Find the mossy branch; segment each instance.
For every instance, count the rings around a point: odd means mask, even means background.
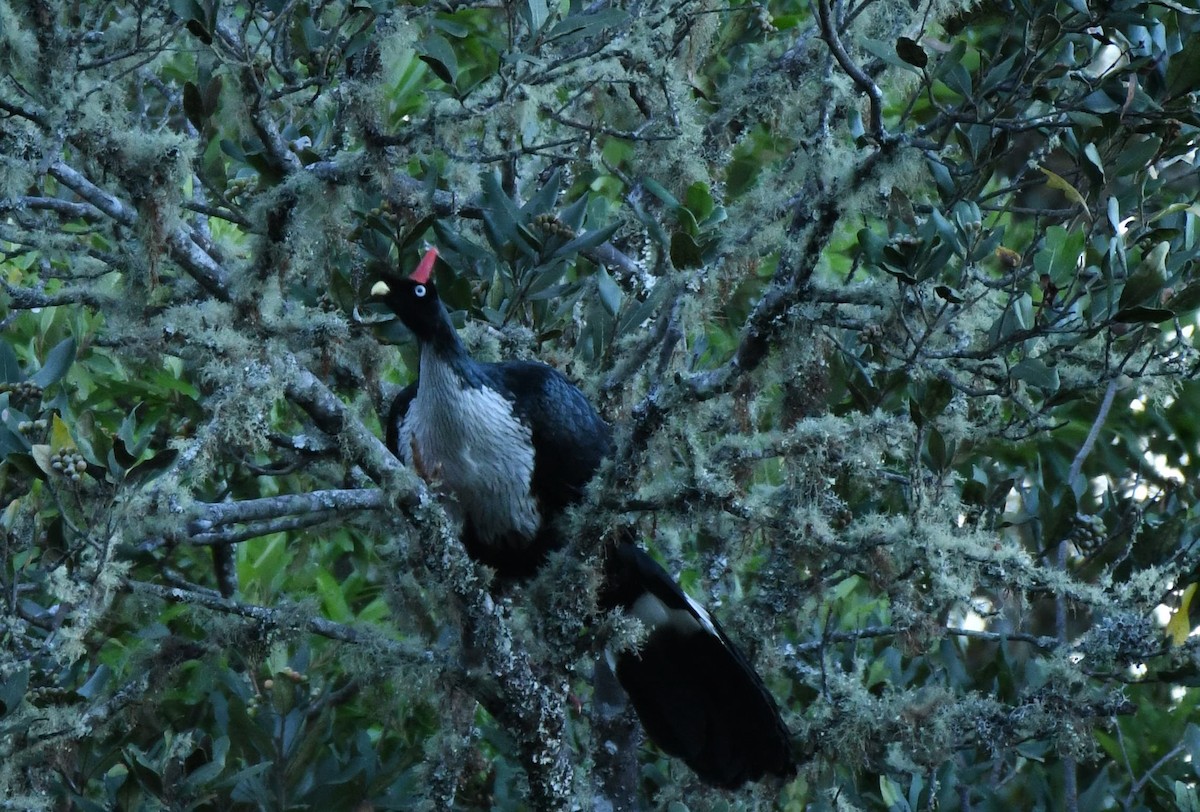
[[[227,271],[197,244],[187,229],[180,226],[166,235],[168,249],[173,259],[207,291],[221,301],[231,301]],[[121,225],[132,227],[138,222],[138,215],[132,206],[97,186],[77,170],[60,160],[50,164],[48,172],[64,185],[97,209]]]

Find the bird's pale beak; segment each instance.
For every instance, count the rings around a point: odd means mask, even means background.
[[[385,297],[392,291],[385,281],[380,280],[373,285],[370,291],[370,295],[373,297]]]

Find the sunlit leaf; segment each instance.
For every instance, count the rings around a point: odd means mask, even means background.
[[[1087,212],[1087,204],[1086,200],[1080,192],[1066,180],[1056,173],[1043,166],[1039,166],[1038,169],[1047,178],[1046,185],[1050,188],[1063,192],[1066,197],[1072,202],[1082,206]]]

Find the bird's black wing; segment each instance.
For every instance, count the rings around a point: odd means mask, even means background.
[[[415,382],[407,386],[396,395],[389,408],[385,423],[385,442],[387,446],[396,457],[402,460],[407,459],[407,455],[400,449],[400,428],[411,404],[417,393],[418,384]]]
[[[616,672],[649,736],[663,751],[683,759],[706,783],[733,789],[770,773],[786,777],[796,772],[788,734],[774,699],[755,670],[708,612],[688,598],[667,572],[642,550],[631,543],[614,543],[608,549],[604,584],[600,598],[602,609],[619,608],[644,620],[650,633],[639,650],[622,652],[618,657]]]
[[[503,362],[493,367],[519,419],[531,428],[534,451],[534,466],[531,489],[538,498],[545,522],[550,522],[567,506],[579,500],[587,483],[591,479],[610,447],[610,429],[579,389],[557,370],[537,362]]]

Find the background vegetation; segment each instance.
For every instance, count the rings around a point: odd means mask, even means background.
[[[987,0],[979,5],[840,0],[742,2],[285,2],[0,0],[0,508],[0,808],[549,809],[1198,809],[1197,649],[1188,616],[1197,574],[1196,253],[1200,15],[1194,0]],[[379,444],[379,407],[416,372],[411,344],[362,302],[380,265],[409,267],[427,241],[455,268],[438,281],[479,357],[536,357],[569,371],[618,430],[618,449],[574,521],[578,544],[531,583],[488,600],[487,577],[465,558],[435,498]],[[592,663],[621,623],[591,618],[597,539],[616,523],[635,523],[646,544],[743,644],[780,701],[804,762],[796,781],[721,794],[639,742],[629,711],[593,701]]]

